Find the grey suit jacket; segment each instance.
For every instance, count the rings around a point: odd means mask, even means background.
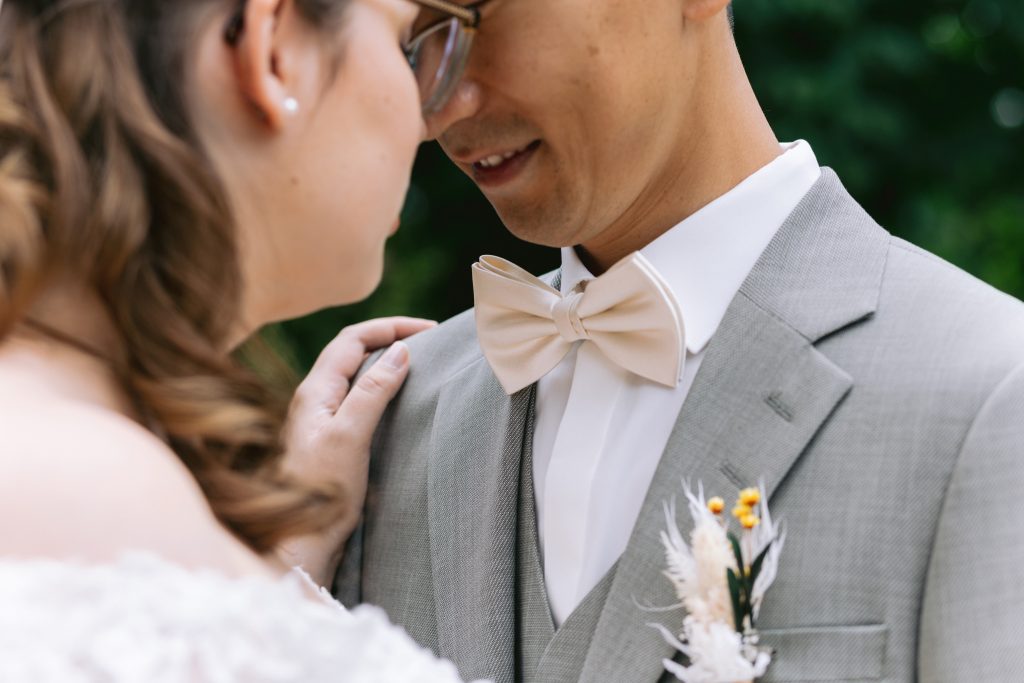
[[[773,510],[789,528],[778,579],[766,598],[759,625],[778,653],[765,681],[1024,682],[1024,514],[1018,511],[1024,487],[1024,305],[884,231],[848,195],[833,172],[827,170],[777,234],[738,293],[706,353],[617,571],[584,661],[580,681],[658,681],[672,650],[648,624],[655,620],[679,630],[683,614],[646,612],[643,606],[673,604],[660,541],[663,502],[679,495],[683,477],[727,497],[738,489],[764,479]],[[464,677],[514,681],[516,501],[529,389],[509,398],[502,391],[479,350],[471,311],[410,342],[413,368],[405,387],[388,412],[377,433],[364,528],[353,539],[335,587],[345,600],[380,604],[413,638],[456,663]],[[685,534],[692,525],[682,505],[677,522]]]

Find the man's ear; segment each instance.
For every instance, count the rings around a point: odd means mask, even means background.
[[[236,72],[243,96],[260,114],[270,128],[279,131],[296,108],[296,102],[288,91],[283,64],[282,26],[294,8],[292,0],[246,0],[244,14],[233,45]]]
[[[683,12],[685,20],[699,23],[706,21],[724,11],[730,4],[730,0],[682,0],[683,4]]]

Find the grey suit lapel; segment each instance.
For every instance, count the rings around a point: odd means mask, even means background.
[[[517,558],[517,676],[519,680],[529,681],[536,680],[541,661],[555,634],[555,628],[546,592],[541,558],[537,525],[533,475],[532,438],[524,444],[519,491],[518,537]],[[528,433],[532,434],[532,418],[528,425]]]
[[[428,504],[433,574],[437,611],[440,654],[454,661],[465,679],[490,678],[499,683],[512,682],[514,669],[516,519],[520,460],[532,388],[509,397],[501,389],[486,362],[482,358],[451,379],[441,390],[435,415],[432,454],[428,477]]]
[[[664,552],[658,536],[665,525],[662,503],[681,496],[680,481],[702,482],[706,491],[727,497],[763,479],[770,497],[823,423],[850,390],[854,381],[813,346],[820,339],[870,315],[876,308],[888,246],[887,237],[849,196],[831,171],[824,168],[823,175],[776,236],[737,295],[711,344],[672,434],[611,589],[580,679],[587,682],[615,680],[654,681],[663,675],[662,659],[676,654],[647,623],[660,622],[677,632],[681,627],[682,611],[659,613],[643,610],[639,605],[668,606],[677,601],[664,574]],[[693,526],[685,505],[680,505],[677,522],[686,537]]]

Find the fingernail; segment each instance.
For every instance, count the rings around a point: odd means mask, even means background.
[[[406,345],[400,342],[395,342],[381,358],[381,363],[394,370],[399,370],[404,368],[408,362],[409,355]]]

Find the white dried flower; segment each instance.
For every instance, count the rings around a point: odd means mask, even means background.
[[[667,659],[663,662],[666,669],[684,683],[740,683],[753,680],[764,675],[770,663],[770,655],[760,652],[754,662],[748,661],[744,655],[744,645],[741,635],[725,622],[699,622],[688,617],[684,622],[684,642],[676,638],[664,627],[658,627],[668,642],[685,654],[690,661],[690,666],[684,666]]]
[[[755,620],[758,615],[765,594],[776,578],[779,559],[785,540],[785,529],[777,527],[773,521],[769,509],[763,481],[760,485],[761,495],[761,501],[759,505],[759,515],[762,523],[753,532],[753,555],[755,559],[767,547],[771,546],[763,562],[760,573],[755,581],[751,596],[751,600]]]

